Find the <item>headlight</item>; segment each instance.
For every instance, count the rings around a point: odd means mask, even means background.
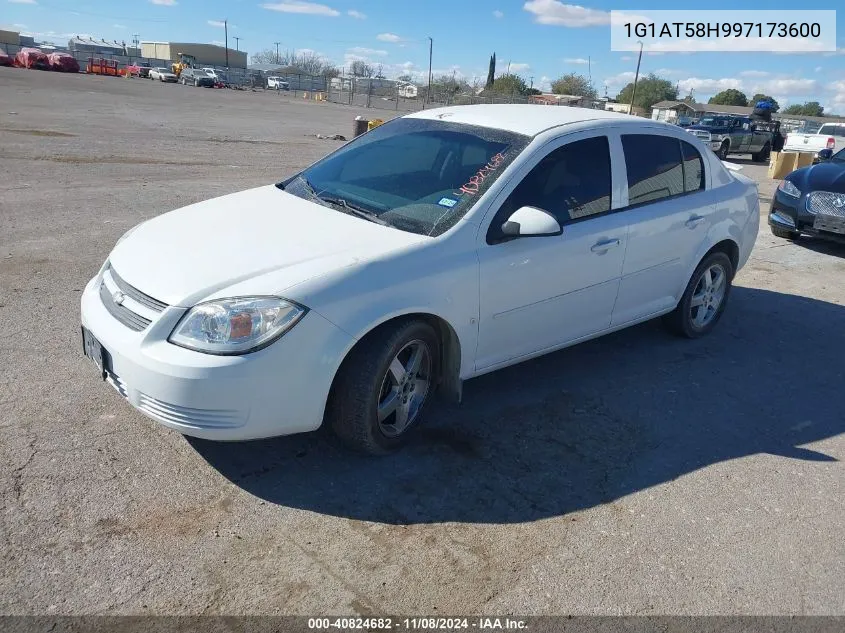
[[[787,195],[797,198],[801,196],[801,191],[790,181],[786,180],[782,180],[777,189]]]
[[[171,343],[197,351],[213,354],[234,355],[256,351],[272,343],[295,325],[308,310],[304,307],[281,298],[273,297],[242,297],[216,300],[199,304],[188,311],[176,326],[168,339]]]

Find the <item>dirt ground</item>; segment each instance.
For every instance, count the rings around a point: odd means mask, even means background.
[[[763,221],[751,262],[739,273],[726,315],[712,336],[694,342],[672,338],[653,322],[470,381],[461,407],[439,404],[408,450],[382,460],[351,456],[314,434],[237,445],[189,440],[139,415],[100,381],[79,348],[79,294],[122,233],[142,220],[196,201],[278,180],[340,145],[313,134],[351,134],[353,116],[386,114],[262,93],[199,89],[151,82],[0,68],[0,535],[0,612],[15,614],[414,614],[845,614],[845,475],[845,248],[806,239],[795,244],[774,238]],[[759,181],[764,214],[774,188],[761,166],[746,163],[745,172]]]

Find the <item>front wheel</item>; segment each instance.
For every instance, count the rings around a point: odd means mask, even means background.
[[[729,147],[729,143],[726,141],[722,143],[722,144],[717,152],[717,156],[722,160],[726,160],[728,156]]]
[[[676,334],[689,338],[697,338],[708,334],[719,321],[726,307],[731,288],[734,271],[730,258],[723,252],[714,252],[703,259],[693,274],[675,310],[664,317],[664,324]]]
[[[795,240],[801,237],[799,233],[778,227],[774,226],[770,226],[771,231],[773,235],[779,238],[790,240]]]
[[[410,429],[419,421],[436,385],[440,362],[438,338],[433,328],[423,320],[411,320],[376,331],[352,350],[340,369],[328,401],[326,420],[340,439],[354,449],[371,454],[385,454],[394,450],[406,441]]]

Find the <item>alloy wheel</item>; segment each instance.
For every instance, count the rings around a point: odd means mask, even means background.
[[[378,398],[377,412],[379,428],[386,437],[395,437],[401,434],[414,422],[424,403],[430,388],[432,373],[432,356],[428,344],[421,340],[412,340],[402,347],[391,362],[383,379]]]
[[[701,329],[707,326],[716,316],[721,306],[725,296],[727,287],[727,274],[722,264],[713,264],[703,271],[692,295],[690,303],[690,318],[693,326],[697,329]]]

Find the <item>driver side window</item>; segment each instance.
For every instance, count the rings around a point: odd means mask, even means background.
[[[585,218],[608,212],[611,207],[611,164],[608,139],[604,135],[570,143],[552,151],[535,166],[516,187],[495,215],[488,233],[488,243],[492,243],[501,238],[501,226],[516,210],[524,206],[536,207],[553,215],[561,226]]]

